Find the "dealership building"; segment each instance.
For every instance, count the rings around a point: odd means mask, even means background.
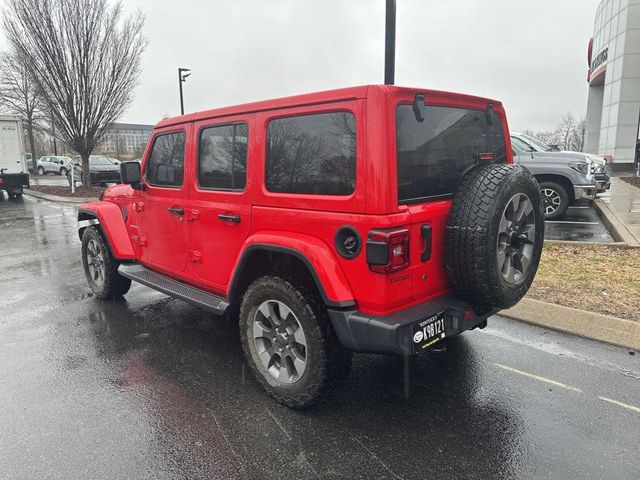
[[[589,84],[586,125],[585,151],[602,155],[610,156],[615,168],[629,168],[634,161],[636,143],[640,137],[640,0],[603,0],[599,5],[596,12],[593,38],[589,41],[588,52],[589,71],[587,79]]]

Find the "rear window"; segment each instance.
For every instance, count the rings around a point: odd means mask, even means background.
[[[503,131],[501,121],[495,113],[490,113],[491,118],[489,122],[485,111],[435,106],[425,106],[423,123],[417,120],[412,105],[398,105],[396,113],[396,136],[398,187],[399,203],[409,203],[434,198],[449,196],[455,193],[463,174],[478,163],[505,163],[507,158]],[[480,154],[489,154],[485,160],[480,160]]]
[[[350,112],[334,112],[276,119],[269,122],[267,136],[266,187],[270,192],[288,193],[338,195],[348,195],[354,192],[356,173],[356,134],[355,117]]]

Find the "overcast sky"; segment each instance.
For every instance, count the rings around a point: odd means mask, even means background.
[[[384,40],[384,0],[124,0],[126,10],[140,9],[146,16],[145,33],[149,43],[143,62],[143,74],[132,105],[121,121],[153,124],[165,115],[179,114],[177,66],[192,68],[192,75],[184,86],[185,111],[189,112],[250,101],[347,86],[383,82]],[[586,54],[598,0],[397,0],[396,84],[454,91],[496,98],[505,104],[512,130],[553,128],[567,110],[580,117],[587,111]]]

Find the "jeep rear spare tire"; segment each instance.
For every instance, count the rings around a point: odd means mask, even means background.
[[[534,278],[539,263],[544,237],[544,217],[540,191],[536,180],[528,170],[518,165],[489,165],[474,168],[465,175],[453,201],[446,230],[446,267],[448,275],[457,295],[479,309],[500,309],[512,307],[526,294]]]

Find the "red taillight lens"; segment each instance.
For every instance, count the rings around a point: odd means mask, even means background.
[[[480,153],[479,155],[479,159],[484,161],[493,160],[494,158],[494,154],[492,153]]]
[[[369,232],[367,244],[367,261],[372,271],[379,273],[389,273],[404,269],[409,266],[409,230],[405,228],[396,228],[385,230],[373,230]]]
[[[0,178],[0,184],[3,184],[4,182],[2,178]]]

